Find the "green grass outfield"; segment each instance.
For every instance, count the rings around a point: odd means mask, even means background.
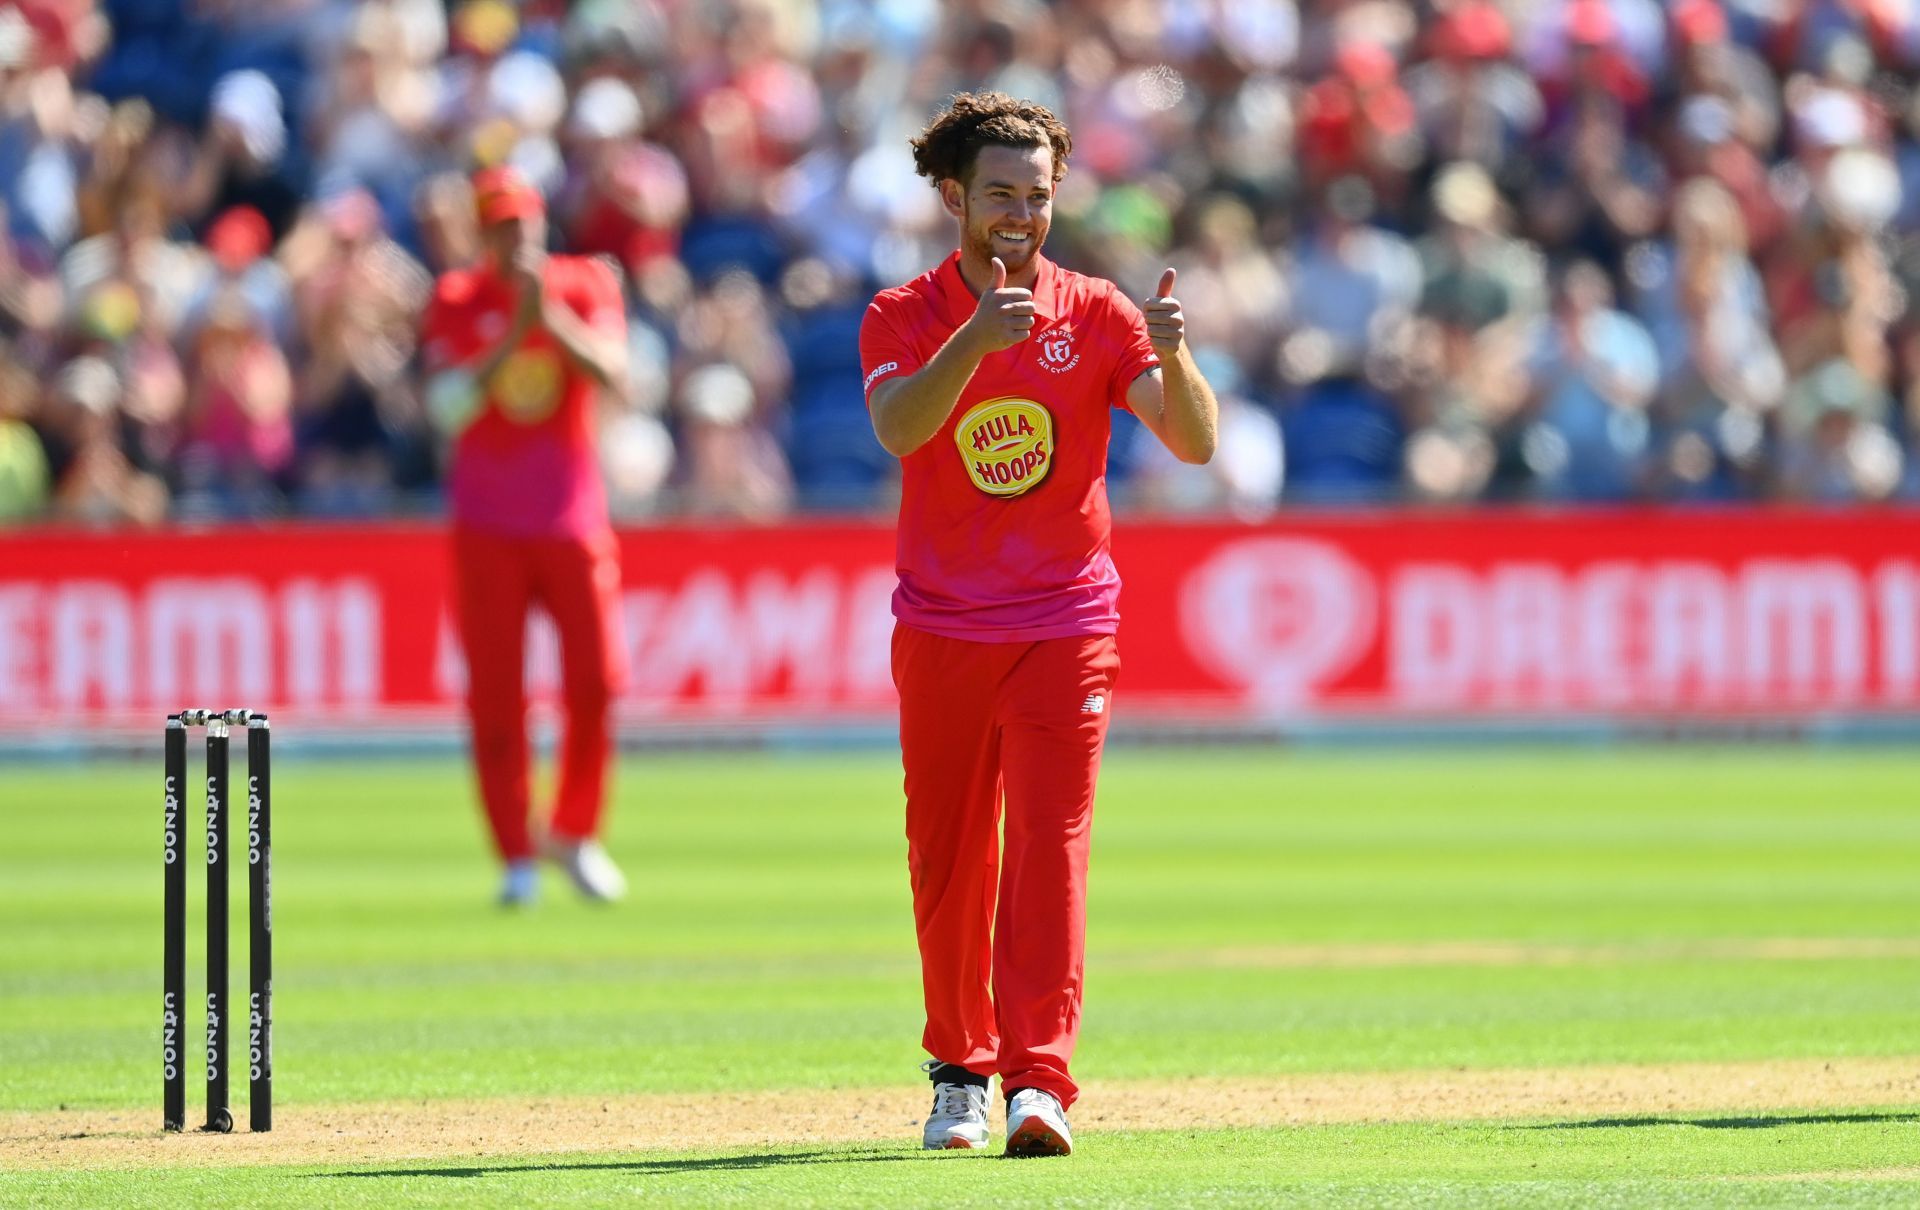
[[[1226,749],[1111,753],[1096,818],[1088,1001],[1077,1071],[1105,1083],[1308,1075],[1920,1056],[1920,761],[1883,751],[1644,750],[1297,753]],[[610,842],[636,889],[617,909],[589,908],[554,879],[536,911],[503,915],[461,764],[280,760],[275,781],[277,1124],[353,1103],[569,1098],[900,1088],[904,1118],[922,1111],[918,1001],[894,756],[685,755],[628,759],[619,776]],[[1692,1113],[1354,1121],[1232,1129],[1103,1130],[1082,1121],[1079,1154],[1054,1162],[920,1154],[912,1127],[894,1141],[479,1156],[439,1139],[435,1159],[271,1164],[277,1134],[157,1167],[29,1165],[27,1144],[60,1112],[134,1111],[139,1132],[159,1123],[160,813],[158,761],[70,770],[0,768],[0,1205],[287,1205],[596,1204],[628,1199],[710,1204],[1761,1206],[1920,1204],[1920,1057],[1907,1095],[1859,1105],[1733,1102]],[[234,994],[245,991],[244,870],[234,870]],[[189,1004],[204,963],[197,931],[190,939]],[[174,1162],[211,1139],[165,1139]],[[200,1102],[198,1063],[189,1065],[189,1113]]]

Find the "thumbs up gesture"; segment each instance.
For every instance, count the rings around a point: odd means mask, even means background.
[[[1176,270],[1170,267],[1162,273],[1155,296],[1144,301],[1142,309],[1146,321],[1149,339],[1156,352],[1165,358],[1176,354],[1184,339],[1184,317],[1180,302],[1174,296]]]
[[[1031,290],[1007,287],[1007,270],[1003,261],[996,256],[992,261],[992,277],[988,288],[981,294],[975,315],[967,322],[980,344],[989,352],[1003,351],[1027,339],[1035,325],[1036,310]]]

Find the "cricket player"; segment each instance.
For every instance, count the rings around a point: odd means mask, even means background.
[[[1138,307],[1109,282],[1059,268],[1041,254],[1072,144],[1068,129],[1045,107],[992,93],[959,95],[912,143],[917,171],[931,181],[958,227],[959,249],[931,272],[873,299],[860,336],[870,417],[881,443],[902,460],[892,667],[900,697],[909,871],[921,959],[933,1108],[922,1135],[926,1148],[985,1148],[989,1078],[998,1073],[1006,1103],[1007,1155],[1068,1154],[1073,1146],[1066,1115],[1078,1092],[1069,1070],[1082,1009],[1087,861],[1094,790],[1117,671],[1118,576],[1110,556],[1110,519],[1105,480],[1112,407],[1128,408],[1181,460],[1204,464],[1217,447],[1217,403],[1187,348],[1172,268],[1163,273],[1156,296]]]
[[[456,619],[468,666],[473,755],[484,808],[505,873],[499,901],[508,906],[526,906],[538,896],[537,856],[557,862],[588,898],[613,901],[625,894],[625,878],[597,842],[611,758],[610,709],[626,667],[619,625],[620,571],[596,454],[596,406],[601,390],[621,390],[626,368],[626,328],[621,288],[612,268],[596,259],[547,255],[545,205],[537,190],[511,167],[478,172],[472,183],[486,251],[481,265],[448,271],[438,279],[421,328],[429,404],[444,428],[455,431],[449,476]],[[527,614],[537,602],[552,619],[560,636],[566,725],[552,816],[539,835],[532,829],[524,667]]]

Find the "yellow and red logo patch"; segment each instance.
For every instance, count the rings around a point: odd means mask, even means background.
[[[548,348],[521,349],[507,358],[496,371],[490,383],[491,390],[506,418],[522,424],[537,423],[553,413],[560,399],[563,387],[561,362],[557,354]]]
[[[955,429],[955,440],[969,474],[977,488],[993,496],[1008,497],[1020,495],[1038,484],[1048,473],[1055,454],[1051,417],[1044,405],[1012,396],[980,403],[964,414]]]

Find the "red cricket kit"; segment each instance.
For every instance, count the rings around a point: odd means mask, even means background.
[[[551,833],[564,840],[592,838],[599,828],[612,749],[609,725],[612,700],[624,677],[625,658],[619,623],[619,570],[595,444],[596,383],[568,361],[549,334],[537,326],[493,374],[475,415],[456,440],[449,477],[457,624],[467,656],[474,757],[482,798],[497,849],[509,861],[534,854],[524,678],[526,618],[536,603],[552,618],[561,642],[566,721]],[[513,284],[489,267],[448,272],[439,279],[422,324],[423,356],[430,372],[474,363],[496,346],[510,326],[518,299]],[[554,256],[547,259],[545,290],[597,332],[625,335],[624,305],[612,270],[594,259]]]
[[[900,695],[909,864],[927,1015],[924,1045],[933,1058],[1001,1078],[1003,1091],[1034,1086],[1072,1106],[1078,1092],[1068,1070],[1079,1027],[1084,975],[1085,890],[1093,796],[1118,661],[1114,641],[1119,581],[1110,556],[1110,519],[1105,478],[1112,414],[1137,376],[1157,365],[1140,311],[1109,282],[1066,271],[1037,256],[1036,325],[1028,340],[983,359],[939,433],[903,459],[892,670]],[[874,298],[860,338],[868,395],[880,382],[921,369],[979,304],[960,274],[958,252],[928,274]]]

